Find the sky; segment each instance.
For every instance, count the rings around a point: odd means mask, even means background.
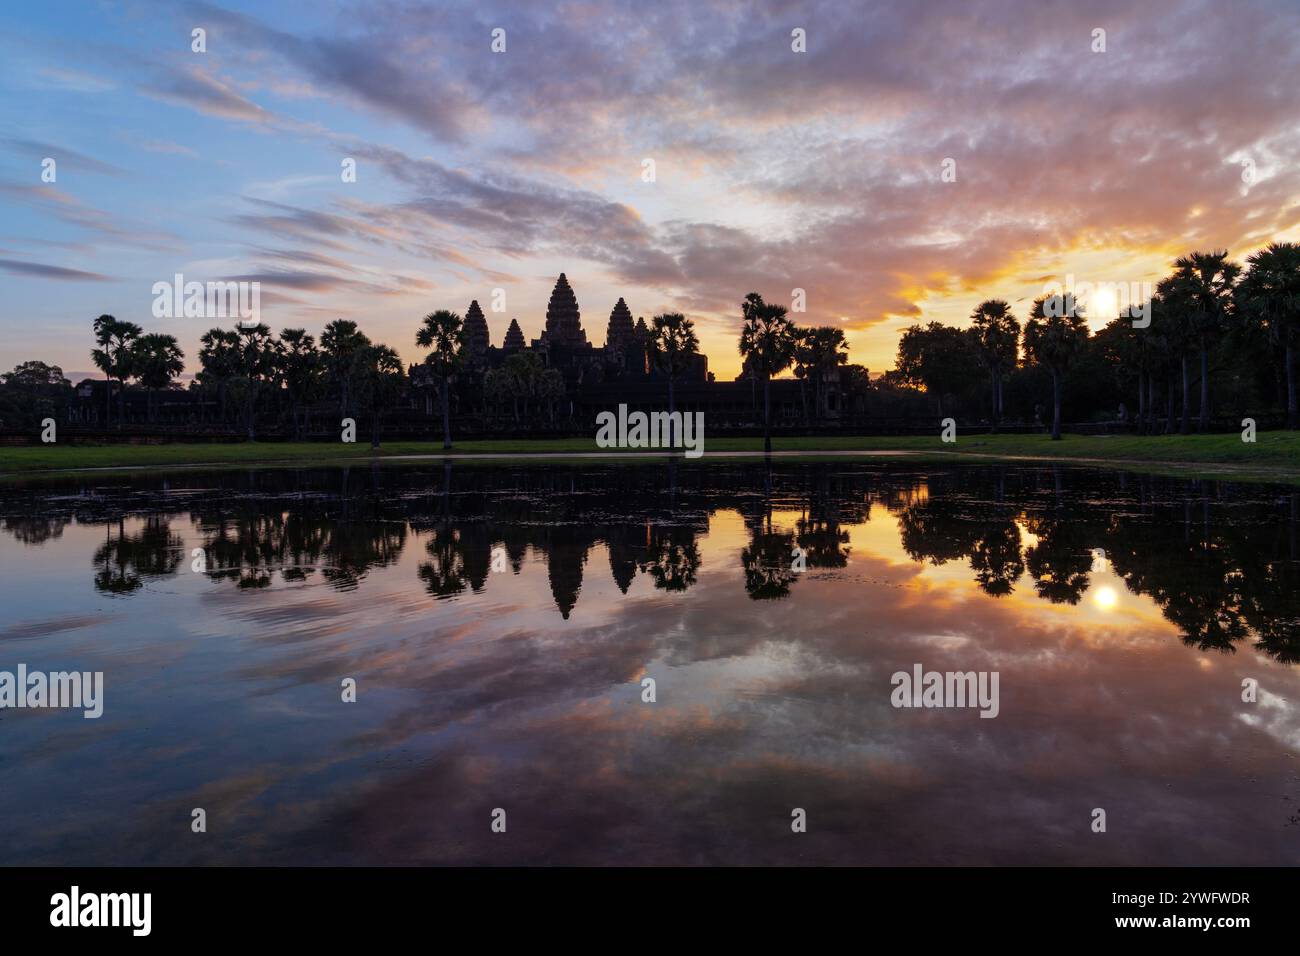
[[[962,326],[982,298],[1006,298],[1021,320],[1050,283],[1154,283],[1178,254],[1225,247],[1238,259],[1274,240],[1300,240],[1300,2],[1216,2],[810,2],[336,3],[47,3],[0,7],[0,367],[36,358],[60,365],[74,381],[90,373],[91,320],[105,312],[178,337],[194,373],[200,335],[219,320],[153,315],[155,282],[259,281],[262,320],[277,330],[350,318],[412,363],[423,357],[413,340],[423,314],[481,303],[498,346],[512,317],[537,337],[557,274],[568,274],[589,340],[602,344],[610,310],[621,295],[636,317],[677,310],[692,318],[718,378],[735,377],[741,301],[752,291],[793,308],[796,322],[844,328],[852,359],[876,373],[892,367],[900,329],[921,320]],[[1089,322],[1099,328],[1119,305],[1098,295]]]

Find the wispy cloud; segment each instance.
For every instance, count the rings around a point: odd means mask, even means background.
[[[8,138],[1,141],[11,151],[39,162],[47,158],[53,158],[61,168],[110,176],[122,176],[127,174],[123,169],[74,150],[49,143],[26,139]]]
[[[153,153],[179,155],[196,158],[199,154],[192,148],[176,143],[164,140],[148,140],[140,144],[140,148]]]
[[[112,80],[75,70],[44,67],[36,71],[37,83],[55,89],[81,93],[93,94],[109,92],[117,89],[117,84]]]
[[[166,101],[190,107],[208,115],[257,124],[272,123],[277,119],[274,114],[250,100],[229,84],[197,67],[186,67],[166,71],[155,81],[141,88],[144,93]]]
[[[0,268],[11,275],[64,281],[93,282],[110,282],[115,280],[107,276],[96,273],[46,264],[7,259],[0,259]]]
[[[174,249],[180,237],[170,230],[137,223],[129,223],[110,213],[90,205],[72,194],[53,185],[24,185],[0,182],[0,195],[37,209],[60,222],[80,228],[117,244],[153,249]]]

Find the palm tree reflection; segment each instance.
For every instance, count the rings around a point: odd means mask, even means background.
[[[852,565],[851,530],[869,521],[874,506],[894,516],[903,553],[915,562],[939,565],[963,561],[980,592],[999,599],[1025,589],[1046,602],[1076,607],[1093,586],[1095,553],[1103,553],[1110,571],[1131,593],[1148,596],[1191,648],[1229,653],[1245,643],[1285,663],[1300,663],[1300,494],[1208,482],[1055,468],[955,467],[912,473],[894,469],[793,465],[775,470],[764,464],[629,466],[458,469],[455,489],[450,462],[436,471],[396,469],[260,472],[221,474],[216,487],[186,504],[211,579],[251,590],[319,581],[338,590],[360,590],[370,572],[397,564],[411,534],[423,538],[424,556],[414,571],[430,595],[450,601],[494,588],[494,572],[519,575],[530,556],[544,564],[555,608],[568,620],[580,601],[591,549],[604,547],[617,592],[629,595],[641,573],[655,590],[683,595],[699,585],[702,544],[718,512],[738,512],[748,537],[739,554],[745,593],[755,601],[790,597],[801,573],[821,577]],[[50,547],[71,521],[104,525],[104,538],[93,550],[94,589],[117,596],[138,593],[148,581],[188,567],[188,543],[170,527],[178,508],[167,506],[183,484],[175,479],[153,500],[135,487],[121,502],[104,504],[98,496],[76,497],[72,506],[46,514],[24,502],[21,515],[4,517],[4,528],[22,547]],[[126,517],[143,499],[154,508],[139,518]]]

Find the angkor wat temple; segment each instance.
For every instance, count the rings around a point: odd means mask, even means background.
[[[585,421],[622,403],[645,410],[667,408],[667,383],[665,374],[656,367],[647,345],[649,332],[645,317],[635,319],[623,297],[618,299],[608,316],[603,345],[593,345],[583,327],[577,297],[565,274],[561,272],[551,294],[541,335],[527,344],[517,318],[510,321],[499,346],[492,343],[493,333],[477,300],[471,302],[465,314],[467,363],[460,396],[471,413],[483,409],[481,386],[488,371],[502,367],[513,354],[535,354],[546,367],[557,370],[563,378],[570,419]],[[709,372],[707,355],[692,356],[685,371],[679,374],[675,387],[676,405],[680,411],[705,411],[717,424],[726,419],[751,423],[762,391],[751,375],[748,363],[732,382],[720,382]],[[772,391],[774,419],[797,416],[808,396],[801,396],[797,381],[775,380]],[[836,418],[840,399],[835,382],[829,385],[821,418]]]
[[[530,352],[538,356],[546,366],[560,371],[569,390],[596,383],[615,380],[630,381],[659,377],[647,348],[649,332],[644,316],[633,322],[632,313],[623,298],[619,298],[608,317],[604,346],[595,346],[588,339],[582,324],[577,298],[565,275],[561,273],[551,294],[541,335],[527,344],[517,319],[511,319],[500,347],[491,344],[491,333],[485,316],[477,300],[471,302],[465,316],[466,352],[469,366],[484,369],[499,367],[513,354]],[[708,381],[707,356],[697,355],[679,378],[680,383],[703,383]]]

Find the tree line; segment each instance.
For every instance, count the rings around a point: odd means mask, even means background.
[[[237,421],[249,440],[256,440],[258,422],[273,418],[286,423],[294,440],[306,434],[308,409],[321,403],[333,404],[341,417],[368,421],[372,445],[378,446],[380,417],[397,404],[405,387],[428,387],[436,393],[445,449],[451,447],[452,388],[461,376],[479,378],[487,402],[510,410],[516,420],[542,408],[553,421],[556,405],[565,395],[564,377],[532,350],[509,355],[497,368],[475,367],[482,360],[468,349],[464,320],[459,313],[443,309],[424,316],[413,338],[426,357],[407,374],[394,348],[372,341],[352,320],[336,319],[325,326],[318,340],[303,328],[285,328],[277,337],[264,322],[211,329],[202,335],[193,386],[213,395],[221,421]],[[767,395],[770,378],[792,367],[804,397],[809,390],[819,404],[828,370],[848,363],[847,345],[842,330],[829,328],[800,329],[788,320],[784,307],[766,305],[757,293],[751,293],[741,308],[745,326],[740,343],[741,354],[754,363]],[[128,384],[147,390],[147,419],[154,420],[155,393],[175,387],[186,358],[174,335],[145,332],[139,325],[105,314],[92,321],[95,343],[90,356],[111,387],[104,390],[105,425],[123,425]],[[669,412],[676,411],[677,384],[701,349],[694,322],[679,312],[656,314],[647,327],[646,354],[665,382]],[[26,361],[3,379],[17,389],[70,388],[59,367]],[[770,427],[770,401],[763,417]]]
[[[876,410],[923,407],[923,395],[938,414],[988,420],[994,430],[1009,419],[1025,422],[1050,403],[1052,438],[1059,438],[1065,405],[1080,419],[1134,403],[1133,421],[1144,434],[1162,430],[1190,432],[1195,388],[1197,428],[1211,427],[1211,383],[1217,383],[1239,407],[1268,406],[1275,395],[1291,429],[1297,420],[1294,355],[1300,318],[1300,245],[1277,242],[1249,257],[1245,270],[1222,251],[1192,253],[1175,261],[1173,272],[1158,283],[1148,303],[1150,326],[1135,328],[1132,317],[1120,315],[1094,336],[1087,327],[1085,307],[1067,292],[1035,299],[1023,325],[1005,300],[986,300],[975,307],[966,330],[934,322],[905,328],[898,345],[896,367],[872,382],[863,366],[850,364],[844,331],[833,327],[799,327],[784,308],[751,291],[741,304],[739,350],[764,429],[764,449],[771,449],[772,379],[788,371],[798,383],[803,420],[810,424],[825,413],[828,384],[837,380],[842,395],[874,398]],[[463,316],[443,309],[423,316],[413,341],[426,355],[408,374],[394,348],[372,341],[352,320],[338,319],[327,324],[318,339],[302,328],[286,328],[277,336],[262,322],[208,330],[201,338],[194,387],[210,395],[222,422],[237,422],[249,439],[256,439],[259,422],[278,421],[297,440],[305,436],[310,410],[325,405],[369,426],[372,445],[378,445],[380,421],[409,388],[425,389],[430,410],[436,393],[445,449],[451,446],[453,388],[470,379],[482,386],[483,400],[519,420],[542,415],[553,422],[566,393],[563,376],[532,351],[518,352],[493,369],[468,350]],[[136,324],[103,314],[94,320],[92,360],[108,381],[104,396],[105,423],[123,425],[128,382],[146,391],[146,418],[154,420],[156,394],[175,387],[186,358],[173,335],[146,332]],[[669,412],[675,411],[677,385],[700,348],[693,320],[672,312],[656,315],[647,327],[646,355],[665,383]],[[0,420],[10,425],[71,386],[58,367],[32,360],[1,377]]]
[[[1045,375],[1050,383],[1053,439],[1060,438],[1063,393],[1073,373],[1094,400],[1107,392],[1126,401],[1136,397],[1134,421],[1141,432],[1155,434],[1163,417],[1163,431],[1191,432],[1194,386],[1197,393],[1195,420],[1200,432],[1211,427],[1211,386],[1217,372],[1242,393],[1280,394],[1288,428],[1297,428],[1297,406],[1294,359],[1300,320],[1300,245],[1278,242],[1248,257],[1246,270],[1224,251],[1194,252],[1175,261],[1172,273],[1157,283],[1149,301],[1138,312],[1151,321],[1139,328],[1132,315],[1120,314],[1095,335],[1090,334],[1084,305],[1066,292],[1036,298],[1022,327],[1005,300],[984,300],[972,311],[970,328],[961,330],[935,322],[907,327],[899,341],[896,369],[885,378],[927,392],[942,417],[945,399],[969,403],[971,382],[987,378],[989,419],[995,431],[1004,416],[1006,385],[1020,373]]]

